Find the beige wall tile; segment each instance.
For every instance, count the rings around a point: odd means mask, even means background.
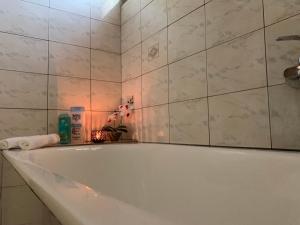
[[[0,107],[11,108],[32,108],[47,109],[47,76],[27,73],[8,71],[4,70],[0,70]]]
[[[121,35],[122,48],[122,52],[124,52],[130,49],[136,45],[141,42],[140,20],[140,13],[139,13],[136,15],[123,25],[122,26],[121,32],[122,36]]]
[[[49,73],[55,75],[61,75],[73,77],[90,78],[90,49],[64,44],[57,43],[53,42],[49,42]]]
[[[63,77],[55,76],[49,76],[48,105],[49,109],[54,109],[69,110],[73,106],[83,106],[86,110],[90,110],[90,81],[86,79],[74,78]]]
[[[273,148],[292,149],[300,149],[300,136],[299,132],[300,122],[300,107],[299,102],[300,94],[299,90],[290,87],[286,85],[277,85],[269,88],[270,102],[271,126],[272,140]]]
[[[145,107],[157,105],[164,104],[168,103],[168,68],[167,66],[149,73],[142,76],[142,103],[143,107]]]
[[[119,54],[105,52],[96,50],[92,50],[91,54],[92,58],[91,67],[92,74],[92,79],[108,81],[121,82],[121,58]]]
[[[91,21],[92,32],[91,39],[92,43],[91,44],[92,48],[111,52],[120,53],[120,26],[115,25],[95,20]]]
[[[269,25],[273,23],[277,22],[286,18],[297,14],[300,13],[300,4],[299,0],[291,0],[287,1],[277,0],[264,0],[265,15],[265,19],[266,25]]]
[[[49,40],[56,41],[86,47],[90,47],[90,20],[81,16],[75,15],[71,13],[61,11],[53,9],[50,9],[50,13],[49,36]]]
[[[121,23],[123,24],[128,21],[128,20],[139,12],[140,8],[140,0],[128,0],[122,5],[121,10]]]
[[[173,24],[168,28],[168,62],[173,62],[200,51],[205,49],[205,18],[204,7],[201,8],[190,14]]]
[[[2,187],[12,187],[16,186],[25,185],[25,183],[23,179],[18,173],[12,165],[4,158],[3,159],[3,165],[2,170],[3,168],[2,179]]]
[[[128,132],[129,133],[125,133],[122,135],[122,139],[133,140],[142,141],[142,109],[135,109],[132,113],[128,118],[124,118],[123,123],[123,124],[127,126]]]
[[[89,17],[90,15],[90,0],[50,0],[50,7],[54,8],[71,12],[76,14],[85,16]]]
[[[140,44],[135,47],[131,49],[122,55],[122,80],[125,81],[127,80],[138,76],[141,75],[141,65],[142,61],[141,56],[141,44]]]
[[[122,83],[122,97],[123,103],[126,103],[133,95],[134,99],[134,105],[135,109],[138,109],[142,107],[141,101],[141,97],[142,93],[141,88],[142,83],[141,79],[142,79],[141,77],[137,77],[137,78],[132,79]]]
[[[143,120],[142,133],[142,137],[144,142],[154,142],[165,143],[169,143],[169,122],[168,105],[163,105],[161,106],[151,107],[147,108],[143,108]]]
[[[47,41],[45,41],[24,37],[2,33],[0,33],[0,69],[16,70],[19,71],[31,72],[47,74],[48,72],[48,45]]]
[[[209,112],[211,145],[225,146],[246,147],[269,148],[271,147],[270,138],[270,132],[267,91],[265,87],[261,89],[258,89],[230,94],[223,95],[209,98]]]
[[[142,43],[142,73],[145,73],[154,70],[167,64],[167,29],[164,29],[164,30],[153,36]]]
[[[202,98],[204,99],[174,103],[170,105],[170,143],[187,144],[192,144],[209,145],[208,117],[208,113],[207,98]]]
[[[141,11],[141,26],[142,40],[144,40],[153,34],[154,34],[160,30],[167,26],[167,0],[154,0]]]
[[[300,25],[299,27],[300,19],[300,14],[299,16],[286,20],[266,28],[267,55],[268,65],[268,75],[269,85],[280,84],[285,82],[283,75],[284,70],[290,67],[296,66],[298,63],[298,59],[300,55],[300,48],[299,41],[283,41],[279,42],[275,40],[280,36],[291,35],[299,35],[300,31]]]
[[[169,96],[169,102],[180,101],[198,98],[207,96],[207,90],[206,67],[206,55],[205,51],[174,63],[169,65],[169,89],[170,87]]]
[[[211,1],[206,7],[206,11],[207,41],[207,48],[212,46],[234,38],[241,35],[255,30],[259,28],[263,27],[263,10],[262,1],[260,0],[243,1],[237,0],[220,0],[216,1]]]
[[[186,0],[184,1],[180,0],[167,0],[168,16],[168,24],[170,24],[184,16],[196,9],[204,4],[204,0]]]
[[[97,111],[113,111],[117,109],[117,108],[121,103],[121,94],[122,96],[121,89],[121,84],[119,83],[115,83],[99,81],[93,81],[92,84],[92,110]]]
[[[19,109],[0,109],[0,139],[8,138],[9,137],[26,136],[43,134],[47,134],[47,110],[41,110]]]
[[[37,38],[48,39],[48,8],[17,0],[12,0],[8,1],[1,1],[0,4],[1,11],[0,16],[0,30],[5,32],[18,34]]]
[[[100,128],[100,131],[102,127],[107,124],[108,116],[113,112],[92,112],[92,130],[96,130],[95,129],[99,130]]]
[[[208,91],[209,95],[216,95],[231,92],[266,86],[266,66],[264,42],[264,32],[261,30],[242,37],[228,43],[218,46],[207,51],[207,60],[208,82]]]
[[[141,0],[141,9],[142,9],[147,6],[147,5],[153,1],[154,0]]]
[[[95,19],[97,19],[111,23],[118,25],[120,25],[120,15],[121,17],[120,9],[121,1],[115,0],[116,1],[98,0],[91,0],[91,17]]]

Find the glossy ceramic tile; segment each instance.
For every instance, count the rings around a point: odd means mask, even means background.
[[[204,7],[201,8],[188,15],[170,26],[168,29],[168,62],[173,62],[180,59],[198,52],[205,49],[205,20]]]
[[[43,134],[47,133],[47,110],[41,110],[19,109],[0,109],[0,128],[1,126],[0,133],[0,139],[11,137],[23,136]]]
[[[36,4],[44,6],[48,6],[49,8],[49,0],[24,0],[24,1]]]
[[[93,81],[92,84],[92,110],[99,111],[109,111],[111,112],[117,109],[117,108],[121,103],[121,94],[122,96],[121,89],[121,85],[120,83],[116,83],[97,81]]]
[[[148,4],[152,2],[154,0],[141,0],[141,9],[145,8]]]
[[[2,187],[12,187],[16,186],[25,185],[25,183],[21,176],[20,176],[12,165],[4,158],[3,159],[3,164],[2,171],[3,169],[2,178]]]
[[[142,73],[145,73],[154,70],[167,64],[167,34],[167,29],[163,29],[165,30],[161,31],[155,35],[148,39],[142,43]]]
[[[49,42],[49,73],[55,75],[61,75],[73,77],[90,78],[90,49],[64,44],[57,43],[53,42]]]
[[[206,55],[205,51],[169,65],[169,89],[170,87],[169,96],[169,102],[180,101],[198,98],[207,96],[207,92],[206,69]]]
[[[210,47],[217,44],[227,41],[236,37],[250,32],[263,27],[263,10],[262,1],[260,0],[243,1],[237,0],[219,0],[215,1],[211,1],[206,7],[206,17],[207,47]]]
[[[121,21],[120,14],[121,16],[120,9],[121,1],[117,0],[108,1],[106,0],[91,0],[91,17],[95,19],[97,19],[111,23],[118,25],[120,25],[120,19]]]
[[[227,146],[244,147],[271,148],[270,137],[270,130],[268,106],[268,100],[266,87],[261,89],[258,89],[230,94],[213,97],[209,97],[210,127],[210,136],[212,145]]]
[[[164,104],[168,103],[168,68],[167,66],[162,68],[146,74],[142,76],[142,103],[143,107],[145,107],[157,105]]]
[[[50,9],[50,17],[49,32],[49,36],[50,40],[55,41],[86,47],[90,47],[90,20],[81,16],[75,15],[71,13],[61,11],[53,9]]]
[[[126,22],[135,15],[139,12],[140,8],[140,0],[128,0],[122,5],[121,10],[121,21],[123,25]]]
[[[266,86],[266,66],[264,42],[264,32],[261,30],[242,37],[228,43],[218,46],[207,51],[208,91],[209,95],[216,95],[231,92]]]
[[[165,143],[169,143],[169,122],[168,105],[163,105],[161,106],[151,107],[147,108],[143,108],[143,120],[142,133],[142,137],[144,142],[154,142]]]
[[[122,83],[122,99],[123,103],[125,103],[132,97],[134,97],[134,108],[137,109],[141,108],[141,98],[142,92],[141,88],[142,84],[141,77],[137,77],[137,78],[132,79]]]
[[[71,12],[75,14],[81,15],[89,17],[90,15],[90,0],[50,0],[50,7],[62,10]]]
[[[135,109],[131,115],[127,118],[124,118],[123,124],[127,126],[128,132],[129,133],[125,133],[122,135],[122,139],[142,141],[142,109]]]
[[[209,145],[208,118],[208,113],[207,98],[202,98],[204,99],[188,101],[178,103],[174,103],[170,105],[170,143],[187,144],[192,144]]]
[[[48,105],[48,109],[54,109],[69,110],[73,106],[83,106],[86,110],[90,109],[90,81],[86,79],[74,78],[54,76],[49,76]]]
[[[97,50],[92,50],[91,56],[92,56],[91,68],[92,74],[92,79],[110,81],[121,82],[121,58],[119,54],[105,52]]]
[[[120,26],[119,26],[96,20],[92,20],[91,23],[92,31],[91,40],[91,44],[92,48],[111,52],[120,53]]]
[[[108,118],[111,113],[112,112],[92,112],[92,128],[93,130],[98,129],[100,129],[107,124],[107,122]]]
[[[44,39],[48,39],[48,8],[36,5],[22,1],[16,0],[12,0],[8,1],[1,1],[0,4],[1,11],[0,12],[0,31],[28,36],[33,37]]]
[[[284,70],[290,67],[296,66],[298,63],[300,48],[299,41],[283,41],[279,42],[275,40],[280,36],[291,35],[299,35],[300,30],[300,26],[298,26],[300,22],[300,14],[299,16],[291,18],[266,28],[266,37],[267,51],[268,69],[268,73],[269,85],[280,84],[285,82],[283,75]]]
[[[0,33],[0,69],[16,70],[19,71],[31,72],[47,74],[48,72],[48,42],[40,40],[19,36],[4,33]]]
[[[278,86],[269,87],[270,103],[271,122],[272,144],[273,148],[286,149],[300,149],[299,129],[300,123],[300,109],[299,100],[300,94],[299,90],[290,87],[286,85],[278,85]]]
[[[266,25],[268,25],[279,21],[289,17],[297,14],[300,13],[300,2],[297,0],[282,1],[278,0],[264,0],[265,18]]]
[[[122,51],[123,52],[124,52],[130,49],[141,42],[140,20],[140,13],[139,13],[136,15],[123,25],[122,24],[121,33]]]
[[[186,1],[178,0],[167,0],[168,16],[168,23],[170,24],[184,16],[196,9],[204,4],[204,0],[184,0]]]
[[[71,112],[68,110],[48,110],[48,133],[54,133],[58,132],[58,119],[60,114],[69,113]]]
[[[47,109],[47,76],[27,73],[0,70],[0,107],[9,108],[28,108]]]
[[[167,0],[154,0],[141,11],[141,24],[142,40],[144,40],[153,34],[166,27],[167,25]]]
[[[122,55],[122,80],[124,81],[138,76],[141,75],[141,51],[141,44],[140,44],[135,47],[131,49]]]

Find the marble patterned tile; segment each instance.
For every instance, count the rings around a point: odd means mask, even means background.
[[[81,16],[75,15],[71,13],[61,11],[53,9],[50,9],[50,13],[49,34],[49,39],[52,41],[56,41],[76,45],[86,47],[90,47],[90,20]]]
[[[168,105],[163,105],[161,106],[151,107],[147,108],[143,108],[143,119],[142,132],[142,136],[143,142],[169,143],[169,120]]]
[[[122,25],[121,30],[121,42],[122,52],[124,52],[130,49],[141,42],[141,38],[140,21],[140,13],[139,13],[132,18],[126,23]]]
[[[90,0],[50,0],[50,7],[53,8],[70,12],[75,14],[82,15],[88,17],[90,17]]]
[[[202,99],[182,102],[170,104],[170,142],[180,144],[190,144],[209,145],[208,117],[208,112],[207,97]]]
[[[142,91],[141,88],[142,84],[141,77],[137,77],[137,78],[132,79],[122,83],[122,97],[123,103],[126,103],[133,95],[134,99],[134,108],[137,109],[141,108],[142,107],[141,100]]]
[[[211,145],[223,146],[246,147],[267,148],[271,148],[270,137],[270,131],[267,89],[264,88],[252,90],[217,96],[209,98],[209,116]]]
[[[246,1],[236,0],[220,0],[216,1],[212,1],[206,5],[206,24],[207,28],[206,31],[207,47],[211,47],[218,44],[232,39],[236,37],[250,32],[263,27],[263,8],[261,0],[251,0]]]
[[[204,5],[204,0],[183,0],[185,1],[179,0],[167,0],[168,18],[168,24],[170,24],[174,22],[184,16],[191,12],[197,8],[203,5]]]
[[[26,136],[43,134],[47,134],[47,110],[41,110],[19,109],[0,109],[0,139],[9,138],[7,137]]]
[[[168,68],[167,66],[149,73],[142,76],[142,103],[143,107],[145,107],[157,105],[164,104],[168,103]]]
[[[48,73],[48,42],[46,41],[40,40],[19,36],[4,33],[0,33],[0,69],[16,70],[19,71],[30,72],[46,74]]]
[[[104,0],[91,0],[91,18],[92,18],[108,22],[113,24],[120,25],[121,21],[121,16],[120,9],[121,1],[119,0],[114,0],[110,1]]]
[[[9,1],[0,1],[0,31],[17,34],[33,37],[44,39],[48,39],[48,8],[29,3],[23,1],[15,0],[11,0]]]
[[[122,54],[122,80],[125,81],[127,80],[138,76],[141,75],[141,65],[142,61],[141,56],[141,44],[140,44],[135,47],[126,52],[127,53]]]
[[[269,88],[270,108],[271,120],[271,124],[272,142],[273,148],[286,149],[291,149],[300,150],[299,126],[300,128],[300,107],[299,102],[300,94],[299,90],[290,87],[284,84],[284,85],[273,86]]]
[[[117,109],[117,108],[121,103],[122,90],[121,89],[121,83],[115,83],[99,81],[92,81],[92,110],[95,111],[113,111]]]
[[[121,82],[121,58],[119,54],[105,52],[97,50],[92,50],[91,54],[92,58],[91,67],[92,74],[91,72],[92,79],[107,81]]]
[[[151,71],[161,67],[167,64],[167,45],[167,29],[165,29],[148,39],[142,43],[142,72],[143,74]]]
[[[141,9],[145,8],[145,7],[149,4],[154,0],[141,0]]]
[[[205,49],[205,20],[204,7],[202,7],[197,10],[183,18],[171,25],[168,29],[168,63],[173,62],[180,59],[198,52]]]
[[[124,118],[123,124],[127,126],[128,132],[123,134],[122,137],[123,140],[131,140],[142,141],[142,109],[135,109],[129,117]]]
[[[91,39],[91,45],[93,49],[103,50],[109,52],[120,53],[120,37],[121,39],[120,32],[120,26],[115,25],[95,20],[92,20],[91,23],[92,30]]]
[[[300,4],[299,0],[291,0],[287,1],[277,0],[264,0],[265,17],[265,21],[266,25],[269,25],[276,22],[280,21],[289,17],[300,13]]]
[[[144,40],[167,26],[167,0],[153,0],[150,4],[145,7],[141,12],[141,26],[142,40]]]
[[[285,81],[283,76],[284,70],[290,67],[296,66],[298,63],[298,59],[300,55],[300,48],[299,41],[281,41],[279,42],[275,40],[280,36],[291,35],[299,35],[300,31],[300,25],[299,27],[300,19],[300,15],[299,15],[266,28],[266,37],[267,55],[268,75],[269,85],[280,84],[284,83]]]
[[[48,108],[51,109],[69,110],[73,106],[83,106],[86,110],[90,110],[90,81],[86,79],[76,78],[65,77],[53,76],[49,76],[48,95]]]
[[[25,183],[23,179],[18,173],[15,169],[11,164],[12,163],[8,162],[4,157],[3,160],[3,164],[2,171],[3,169],[2,178],[2,187],[11,187],[16,186],[25,185]]]
[[[198,98],[207,96],[207,90],[206,67],[206,52],[202,52],[197,54],[179,61],[169,65],[169,102],[180,101]]]
[[[47,76],[20,72],[8,71],[4,70],[0,70],[0,107],[9,108],[26,108],[47,109]]]
[[[208,82],[208,95],[217,95],[232,92],[244,90],[266,86],[266,66],[264,40],[264,32],[261,30],[239,38],[235,40],[213,48],[207,51],[207,60]]]
[[[50,42],[49,45],[49,73],[53,75],[60,75],[74,77],[86,78],[90,78],[90,50],[86,48],[69,45],[60,43]]]
[[[128,0],[122,5],[121,10],[121,22],[122,24],[126,23],[126,22],[140,11],[140,0]]]
[[[49,0],[24,0],[24,1],[36,4],[49,7],[49,3],[50,5]]]

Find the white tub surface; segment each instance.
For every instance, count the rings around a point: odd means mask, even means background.
[[[4,155],[15,167],[35,192],[53,212],[64,225],[300,225],[300,153],[225,149],[185,146],[150,144],[117,144],[115,145],[87,146],[56,148],[49,148],[31,151],[5,151]]]

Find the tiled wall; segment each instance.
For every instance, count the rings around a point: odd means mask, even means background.
[[[134,116],[128,123],[133,128],[133,136],[138,137],[140,141],[170,143],[284,149],[300,149],[300,103],[300,91],[287,86],[283,77],[283,72],[287,67],[296,66],[300,55],[300,42],[295,41],[283,42],[276,42],[276,38],[283,35],[300,35],[300,1],[296,0],[281,1],[277,0],[251,0],[247,1],[233,0],[128,0],[121,8],[122,90],[123,100],[134,95],[137,109]]]
[[[93,127],[100,127],[106,119],[108,112],[114,110],[121,101],[121,68],[120,45],[120,1],[82,0],[0,0],[0,139],[13,136],[51,133],[56,131],[58,114],[68,110],[72,106],[84,106],[87,111],[89,129],[92,123]]]

